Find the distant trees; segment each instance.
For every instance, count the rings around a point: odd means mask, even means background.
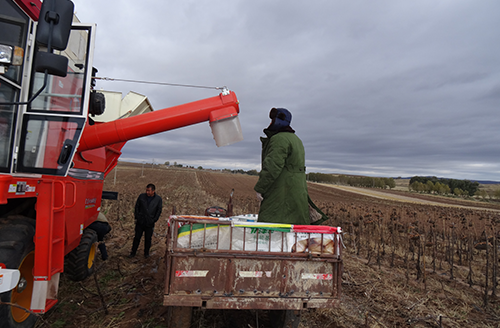
[[[387,187],[389,187],[389,189],[392,189],[396,187],[396,184],[394,179],[392,178],[384,178],[384,181]]]
[[[259,173],[256,169],[245,171],[241,169],[237,169],[239,170],[230,170],[231,173],[236,174],[245,174],[254,176],[259,174]]]
[[[476,193],[475,196],[480,197],[483,199],[485,199],[489,196],[488,195],[487,191],[483,189],[479,189]]]
[[[164,164],[165,166],[169,166],[181,168],[183,167],[183,164],[178,164],[177,162],[173,162],[173,164],[170,163],[170,161],[166,161]],[[187,164],[186,167],[188,167]]]
[[[498,189],[497,189],[493,192],[493,196],[497,199],[500,199],[500,188]]]
[[[441,183],[440,182],[436,182],[434,186],[434,190],[438,193],[437,194],[445,195],[450,193],[451,191],[449,186]]]
[[[426,185],[418,181],[417,180],[409,185],[409,189],[418,192],[422,192],[426,191]]]
[[[353,186],[364,187],[377,188],[384,189],[389,188],[391,189],[396,187],[396,184],[393,178],[387,178],[365,177],[359,177],[340,175],[336,175],[320,173],[316,173],[312,172],[307,174],[307,180],[315,182],[324,183],[341,184]]]
[[[221,169],[221,171],[226,173],[241,174],[245,174],[255,176],[259,175],[258,171],[254,169],[246,171],[241,169],[232,170],[227,168],[223,168],[225,169]],[[165,164],[163,165],[178,168],[187,168],[196,169],[194,168],[196,167],[187,165],[179,164],[176,162],[171,163],[170,161],[167,161],[163,163]],[[195,168],[199,170],[204,170],[203,166],[199,166]]]
[[[430,180],[425,183],[425,187],[427,192],[432,193],[434,192],[434,183]]]
[[[457,196],[466,196],[467,194],[467,192],[459,188],[455,188],[454,190],[453,188],[453,194]]]
[[[452,190],[454,195],[461,196],[474,196],[479,188],[479,183],[468,180],[446,179],[444,178],[415,176],[410,179],[410,188],[416,191],[420,192],[425,191],[431,193],[435,192],[436,193],[443,194],[450,193]],[[423,188],[419,185],[415,183],[418,182],[426,185],[426,190],[420,190]],[[435,186],[439,183],[438,187]],[[444,187],[447,186],[448,188]]]
[[[330,174],[317,173],[311,172],[306,175],[307,180],[315,182],[326,183],[338,183],[338,178]]]
[[[450,186],[439,181],[437,181],[434,183],[430,180],[428,180],[424,183],[417,180],[419,179],[414,179],[414,181],[410,180],[409,189],[418,192],[423,192],[433,194],[446,195],[451,193],[457,196],[461,197],[465,197],[470,196],[470,191],[457,187],[451,190]],[[477,194],[477,191],[474,193]]]

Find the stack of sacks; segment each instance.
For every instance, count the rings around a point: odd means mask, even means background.
[[[276,223],[254,222],[252,216],[239,216],[228,218],[220,218],[200,216],[171,216],[171,218],[179,217],[193,220],[204,219],[226,221],[230,220],[230,225],[204,224],[200,223],[186,224],[178,228],[178,247],[185,248],[204,248],[208,249],[257,251],[272,252],[300,252],[318,254],[339,254],[340,235],[342,231],[340,227],[282,224]]]
[[[288,241],[288,236],[292,231],[292,224],[267,223],[265,222],[251,222],[233,221],[231,225],[235,228],[233,231],[233,238],[232,243],[233,249],[251,251],[280,252],[289,252]]]
[[[318,254],[340,254],[340,249],[341,235],[342,231],[340,227],[305,225],[293,225],[293,234],[289,234],[289,245],[292,245],[291,252],[298,252]]]

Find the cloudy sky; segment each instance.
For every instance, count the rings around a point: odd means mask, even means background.
[[[81,21],[98,23],[94,64],[102,77],[210,86],[226,86],[238,96],[244,141],[226,147],[216,148],[208,122],[128,142],[123,151],[122,160],[163,163],[167,161],[198,167],[260,170],[260,136],[269,123],[268,113],[271,107],[286,107],[293,113],[292,126],[305,145],[307,172],[394,176],[430,175],[459,179],[500,180],[500,2],[493,0],[346,1],[334,0],[285,1],[257,0],[196,1],[192,0],[162,1],[74,0],[76,13]],[[156,110],[218,95],[217,90],[99,81],[97,88],[126,93],[131,90],[146,95]]]

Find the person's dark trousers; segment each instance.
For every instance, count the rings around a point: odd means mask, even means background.
[[[105,243],[99,243],[98,247],[101,253],[101,257],[104,261],[108,259],[108,256],[106,247]]]
[[[135,255],[136,253],[142,237],[143,233],[145,234],[145,239],[144,254],[145,256],[149,256],[149,251],[151,247],[152,235],[153,235],[154,227],[147,227],[137,224],[136,223],[135,230],[135,234],[132,248],[131,255]]]
[[[107,250],[105,245],[106,244],[102,242],[103,240],[105,235],[111,231],[111,228],[109,224],[104,222],[96,221],[87,227],[93,230],[97,233],[99,243],[98,247],[101,253],[101,257],[103,260],[107,260],[108,258]]]

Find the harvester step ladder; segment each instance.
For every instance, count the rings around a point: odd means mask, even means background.
[[[64,261],[65,211],[67,207],[74,206],[76,202],[76,185],[72,182],[65,182],[58,180],[42,181],[39,187],[39,196],[37,202],[37,214],[35,242],[34,286],[31,307],[32,312],[44,313],[57,303],[57,293],[60,273],[64,270]],[[72,204],[68,206],[66,204],[67,191],[66,184],[72,184]]]

